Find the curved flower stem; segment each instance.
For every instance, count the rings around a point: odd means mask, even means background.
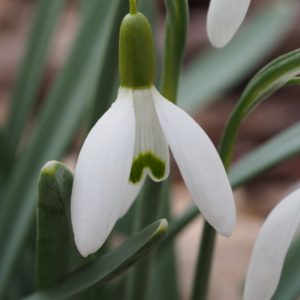
[[[129,0],[130,14],[136,14],[137,12],[137,5],[136,0]]]
[[[186,34],[188,26],[189,16],[188,4],[187,0],[165,0],[165,5],[167,9],[167,14],[165,28],[165,41],[163,62],[161,78],[161,87],[160,89],[163,96],[174,103],[176,103],[178,85],[186,41]]]

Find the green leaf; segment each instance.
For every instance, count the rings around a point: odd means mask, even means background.
[[[292,245],[288,252],[284,265],[279,284],[275,293],[271,300],[294,300],[299,298],[300,294],[300,284],[299,280],[300,276],[300,266],[299,262],[300,256],[300,239],[298,238]]]
[[[293,1],[276,1],[267,5],[265,9],[259,12],[249,21],[235,38],[231,41],[229,45],[222,49],[208,49],[206,53],[202,53],[190,62],[187,69],[183,73],[182,79],[180,83],[178,98],[178,104],[185,109],[191,111],[195,108],[202,107],[211,102],[243,78],[260,63],[265,59],[265,58],[283,38],[295,20],[297,10]]]
[[[18,145],[27,121],[35,103],[43,76],[46,61],[49,50],[49,45],[60,16],[66,1],[62,0],[41,0],[37,2],[36,10],[32,26],[30,37],[28,41],[26,53],[14,88],[11,102],[12,104],[8,124],[8,130],[10,134],[10,141],[14,149]]]
[[[179,291],[177,263],[176,254],[175,243],[173,242],[166,247],[164,252],[160,252],[161,246],[157,249],[156,254],[153,258],[152,267],[152,272],[151,276],[152,286],[150,296],[151,297],[147,299],[166,300],[176,300],[180,299]],[[163,186],[161,196],[161,205],[160,209],[159,216],[163,216],[169,220],[172,220],[171,209],[171,200],[170,181],[168,180],[163,183]],[[166,290],[166,286],[171,287]]]
[[[220,155],[226,168],[230,165],[231,158],[236,137],[242,122],[257,105],[277,91],[297,75],[300,73],[300,49],[297,49],[278,58],[273,61],[255,75],[245,89],[238,103],[235,107],[226,126],[220,145]]]
[[[256,176],[289,159],[299,154],[300,152],[300,122],[299,122],[273,138],[269,141],[253,150],[239,161],[233,165],[229,173],[230,180],[234,186],[240,185],[250,180]]]
[[[285,85],[288,86],[300,86],[300,77],[296,77],[292,79]]]
[[[0,130],[0,181],[1,179],[4,183],[5,182],[10,172],[14,162],[14,154],[12,148],[11,148],[9,139],[5,130],[1,129]],[[2,185],[0,191],[4,189],[3,188]],[[1,202],[0,200],[0,204],[1,206]]]
[[[83,16],[84,16],[88,15],[90,7],[91,7],[90,2],[91,1],[81,0],[77,0],[80,11]]]
[[[167,229],[167,221],[163,219],[152,224],[140,232],[134,237],[128,240],[122,245],[103,256],[96,259],[95,262],[75,272],[57,285],[51,288],[36,293],[24,299],[28,300],[51,300],[55,299],[57,300],[72,296],[90,287],[98,282],[114,278],[128,269],[129,267],[147,254],[155,247],[164,235]]]
[[[79,254],[74,243],[73,233],[71,229],[70,214],[70,205],[73,177],[72,173],[62,164],[58,162],[53,161],[47,163],[43,168],[40,175],[38,189],[37,218],[37,233],[36,256],[36,280],[38,289],[43,289],[53,285],[84,263],[84,259]]]
[[[199,209],[194,205],[192,205],[179,217],[178,217],[172,221],[169,225],[169,229],[158,250],[159,251],[163,252],[168,249],[166,248],[168,247],[170,242],[172,242],[175,238],[191,221],[197,217],[200,213]]]
[[[119,25],[125,9],[128,4],[121,0],[103,2],[95,0],[90,2],[93,7],[90,11],[90,16],[84,19],[76,39],[71,53],[64,68],[57,79],[39,119],[32,140],[20,158],[10,177],[0,211],[0,238],[4,245],[0,251],[0,263],[1,267],[0,280],[0,299],[14,268],[29,229],[34,219],[35,189],[40,168],[47,160],[58,159],[63,155],[77,131],[86,109],[91,103],[96,95],[99,78],[103,76],[102,69],[106,56],[112,30]]]

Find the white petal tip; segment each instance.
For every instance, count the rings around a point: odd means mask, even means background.
[[[82,255],[80,256],[86,257],[96,252],[101,247],[103,243],[99,243],[99,240],[95,239],[97,238],[93,238],[87,239],[87,236],[84,237],[86,238],[80,238],[75,236],[75,244],[78,250],[78,252]]]
[[[224,237],[228,237],[227,238],[231,236],[234,230],[236,221],[235,217],[235,213],[233,213],[231,217],[227,217],[225,221],[224,219],[220,224],[217,224],[220,226],[215,227],[218,233]]]
[[[217,48],[221,48],[227,45],[236,33],[241,25],[246,15],[248,8],[250,4],[250,0],[211,0],[207,17],[207,27],[208,37],[212,45]]]
[[[222,48],[224,47],[230,42],[231,38],[229,40],[225,40],[225,41],[214,37],[212,34],[208,33],[208,38],[211,45],[215,48]]]
[[[234,230],[235,224],[235,223],[232,225],[228,226],[228,225],[220,230],[219,231],[220,235],[222,235],[224,237],[229,238],[232,234]]]

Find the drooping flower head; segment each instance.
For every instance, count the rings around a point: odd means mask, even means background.
[[[209,39],[212,45],[219,48],[223,47],[230,41],[237,31],[242,23],[245,17],[250,4],[250,0],[211,0],[208,12],[207,19],[207,30]]]
[[[226,173],[216,150],[212,143],[205,133],[191,117],[177,106],[161,96],[153,84],[154,80],[154,51],[152,34],[150,24],[142,14],[132,11],[123,20],[120,28],[119,55],[120,87],[117,98],[108,111],[100,118],[87,137],[78,157],[74,178],[71,207],[71,215],[75,241],[79,251],[84,257],[94,252],[103,244],[118,219],[126,213],[138,194],[147,175],[154,181],[162,181],[168,177],[170,167],[169,146],[172,152],[193,199],[203,215],[211,225],[222,234],[227,236],[231,234],[235,221],[235,209],[232,192]]]

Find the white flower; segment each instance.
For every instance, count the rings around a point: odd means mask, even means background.
[[[93,253],[103,244],[116,222],[129,208],[142,187],[146,174],[156,181],[161,181],[167,178],[169,173],[169,145],[186,184],[196,204],[207,221],[221,233],[226,236],[230,235],[233,229],[235,221],[235,209],[232,192],[226,173],[217,152],[209,138],[199,126],[191,117],[178,107],[162,97],[153,86],[147,89],[133,89],[121,87],[117,99],[110,109],[101,117],[89,134],[80,152],[74,177],[71,207],[72,222],[76,245],[83,256]]]
[[[278,285],[285,258],[289,247],[296,232],[299,227],[300,221],[300,188],[282,200],[272,211],[263,225],[259,234],[252,254],[247,274],[244,295],[244,300],[267,300],[271,299]]]
[[[213,46],[220,48],[224,46],[229,42],[236,32],[242,23],[244,19],[248,9],[251,0],[211,0],[208,12],[207,19],[207,26],[208,36],[210,41]]]

